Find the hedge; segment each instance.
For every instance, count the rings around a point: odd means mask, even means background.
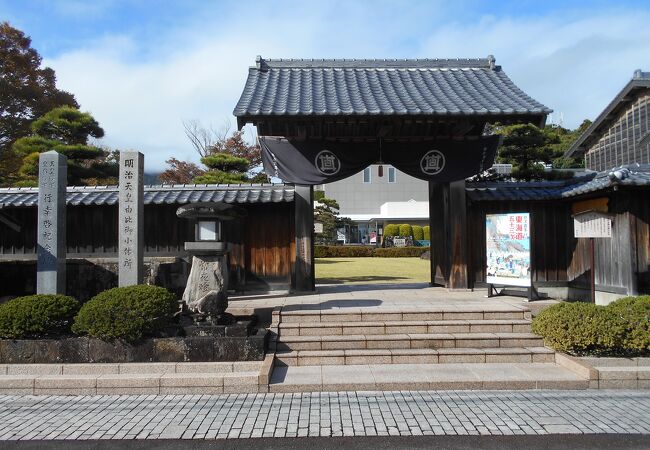
[[[547,308],[533,319],[532,328],[534,332],[543,336],[546,344],[558,350],[578,355],[644,355],[650,353],[650,296],[624,298],[605,306],[599,306],[589,303],[561,303]]]
[[[426,240],[430,241],[430,225],[429,227],[428,225],[423,227],[423,236],[424,240]]]
[[[399,225],[393,224],[387,224],[384,229],[384,233],[382,234],[386,237],[391,236],[398,236],[399,234]]]
[[[74,317],[80,308],[77,300],[71,297],[62,295],[45,295],[41,294],[16,298],[0,306],[0,337],[17,339],[18,338],[39,337],[64,334],[68,333]]]
[[[340,257],[418,257],[430,248],[427,247],[402,247],[378,248],[367,246],[330,246],[316,245],[314,252],[315,258]]]
[[[387,248],[376,248],[373,256],[378,257],[419,257],[430,248],[428,247],[391,247]]]
[[[102,292],[83,305],[75,319],[72,329],[76,334],[87,334],[92,337],[110,341],[117,339],[122,339],[133,342],[159,331],[169,324],[178,308],[176,297],[169,291],[159,286],[139,285],[115,288]]]
[[[650,352],[650,296],[644,296],[622,298],[608,305],[607,308],[620,317],[625,322],[625,333],[623,339],[623,348],[629,351]]]
[[[408,224],[403,224],[399,225],[399,236],[402,237],[412,237],[413,233],[412,226]]]
[[[418,225],[413,225],[412,227],[413,239],[416,241],[420,241],[424,239],[423,227]]]

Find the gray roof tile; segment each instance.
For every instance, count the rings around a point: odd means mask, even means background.
[[[144,199],[145,204],[181,204],[199,202],[219,202],[243,204],[248,203],[270,203],[289,202],[293,201],[294,189],[292,185],[274,184],[254,184],[250,185],[169,185],[145,186]],[[113,205],[118,203],[118,186],[99,186],[95,187],[67,187],[67,204],[72,206],[85,205]],[[38,202],[38,188],[0,188],[0,207],[29,207],[36,206]]]
[[[637,164],[607,171],[589,174],[585,176],[564,181],[524,182],[468,182],[466,188],[469,198],[475,201],[528,200],[556,200],[573,197],[610,188],[614,186],[627,186],[650,187],[650,164],[641,165]]]
[[[277,115],[483,115],[546,115],[552,111],[527,95],[515,85],[492,59],[446,60],[264,60],[259,57],[255,68],[251,66],[243,92],[233,114],[238,117]]]

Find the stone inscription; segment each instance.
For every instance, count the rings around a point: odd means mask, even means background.
[[[54,151],[41,153],[39,160],[39,190],[37,236],[38,247],[37,252],[37,294],[50,294],[65,293],[65,286],[66,274],[65,270],[66,250],[66,213],[67,157]]]
[[[120,152],[119,209],[119,286],[125,286],[139,284],[143,282],[144,216],[144,187],[143,183],[144,173],[144,156],[138,152]]]

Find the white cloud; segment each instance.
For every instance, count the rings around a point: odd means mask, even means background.
[[[241,92],[248,70],[256,55],[275,57],[482,57],[493,54],[513,81],[532,96],[564,116],[566,126],[577,126],[583,118],[594,118],[631,77],[635,68],[649,69],[650,41],[650,15],[645,12],[618,12],[589,16],[549,16],[525,19],[485,17],[464,22],[451,22],[450,17],[461,17],[433,4],[424,11],[414,8],[396,7],[368,12],[360,3],[350,2],[323,5],[304,2],[278,8],[264,3],[255,6],[232,6],[228,11],[202,10],[200,16],[176,29],[165,30],[154,41],[143,41],[132,35],[106,36],[44,62],[56,70],[60,86],[74,93],[84,109],[92,112],[106,131],[104,144],[123,149],[132,148],[145,152],[147,170],[160,170],[169,157],[198,161],[184,135],[181,121],[194,118],[220,126],[225,119],[234,122],[232,111]]]

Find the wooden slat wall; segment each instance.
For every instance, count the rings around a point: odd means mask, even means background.
[[[233,243],[230,256],[231,268],[240,272],[234,274],[243,279],[245,273],[247,279],[263,278],[284,279],[289,283],[292,265],[295,260],[294,226],[292,205],[287,203],[245,205],[248,217],[223,223],[223,233],[227,240]],[[117,206],[70,206],[67,210],[67,249],[69,257],[115,257],[117,253]],[[145,209],[145,256],[185,256],[184,242],[195,239],[193,221],[176,218],[177,205],[147,205]],[[16,232],[0,222],[0,257],[7,259],[19,255],[35,256],[36,228],[36,208],[14,208],[2,210],[4,214],[22,226],[21,232]]]
[[[637,190],[614,193],[609,196],[609,212],[614,214],[612,239],[595,239],[596,272],[595,277],[597,288],[617,293],[630,295],[650,292],[650,241],[649,237],[650,203],[647,199],[647,192]],[[568,277],[573,286],[587,288],[590,274],[590,258],[589,239],[579,239],[572,254],[568,273]]]
[[[468,202],[468,238],[470,261],[470,275],[473,279],[473,283],[484,283],[486,254],[485,247],[485,220],[486,214],[515,212],[529,212],[531,216],[532,233],[533,237],[531,245],[533,256],[532,264],[533,282],[554,283],[565,282],[567,278],[567,269],[572,248],[575,244],[572,234],[572,226],[569,234],[570,205],[566,203],[509,201],[505,202]]]

